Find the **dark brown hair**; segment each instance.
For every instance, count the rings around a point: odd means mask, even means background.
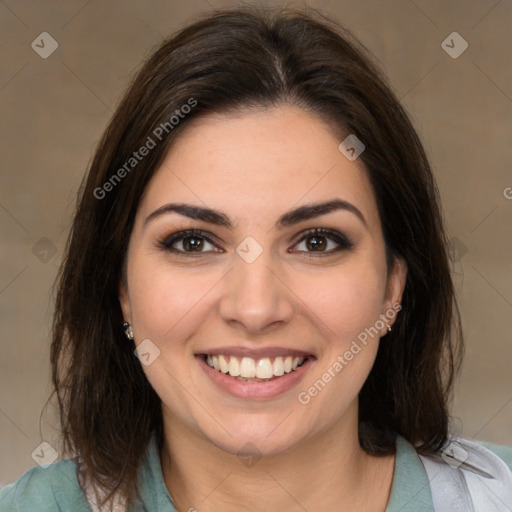
[[[407,116],[368,51],[345,29],[314,13],[244,9],[214,11],[163,42],[148,59],[125,94],[103,136],[79,192],[77,208],[58,280],[51,352],[52,377],[58,399],[65,451],[82,459],[93,482],[132,501],[137,495],[137,473],[152,434],[162,441],[161,401],[150,385],[122,330],[123,320],[118,295],[129,238],[142,194],[176,136],[192,119],[206,114],[293,104],[319,116],[339,134],[355,134],[367,147],[361,155],[376,195],[390,267],[397,256],[407,262],[408,274],[400,313],[385,342],[381,343],[373,369],[360,393],[360,444],[368,452],[376,455],[394,452],[394,436],[398,433],[417,446],[421,454],[436,451],[446,442],[449,425],[448,407],[454,377],[458,371],[463,350],[461,324],[450,275],[439,195],[424,149]],[[156,146],[143,158],[126,166],[133,153],[146,144],[150,136]],[[181,114],[178,123],[169,121],[178,109]],[[165,125],[160,138],[155,130]]]

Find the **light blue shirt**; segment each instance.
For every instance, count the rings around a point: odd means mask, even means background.
[[[91,512],[86,498],[79,485],[76,474],[77,464],[69,458],[54,463],[45,469],[38,467],[32,468],[16,481],[0,489],[0,512]],[[432,498],[426,472],[413,446],[402,437],[396,436],[396,459],[391,493],[386,512],[433,512]],[[144,463],[139,471],[139,479],[142,503],[130,509],[129,512],[176,512],[170,495],[164,483],[156,441],[153,437],[148,447]],[[481,443],[502,458],[512,470],[512,447],[493,445],[489,443]]]

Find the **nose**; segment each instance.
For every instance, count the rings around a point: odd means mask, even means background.
[[[293,293],[287,284],[282,268],[272,257],[269,251],[264,250],[262,254],[252,262],[248,262],[237,254],[234,255],[234,265],[225,277],[223,290],[219,303],[219,312],[224,321],[231,326],[238,326],[249,334],[258,334],[274,329],[280,324],[284,325],[289,322],[293,314]]]

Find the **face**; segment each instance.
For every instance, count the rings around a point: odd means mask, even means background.
[[[350,161],[337,149],[340,141],[322,121],[297,108],[283,107],[264,111],[207,117],[195,121],[182,132],[148,185],[139,206],[128,249],[126,277],[119,294],[125,319],[132,324],[144,371],[162,401],[165,422],[180,431],[194,435],[232,454],[250,442],[263,454],[277,454],[331,431],[356,430],[357,396],[373,365],[379,342],[396,315],[405,280],[405,268],[399,262],[391,273],[387,273],[384,242],[375,197],[361,159]]]

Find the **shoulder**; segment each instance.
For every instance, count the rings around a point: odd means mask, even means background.
[[[77,479],[77,466],[74,460],[67,459],[51,464],[45,468],[37,466],[30,469],[16,481],[0,489],[0,512],[24,512],[30,510],[36,510],[40,512],[51,512],[63,510],[72,510],[76,512],[90,512],[90,508]]]
[[[507,481],[512,482],[512,446],[500,445],[470,438],[455,436],[450,436],[450,442],[440,455],[449,465],[466,469],[476,469],[489,475],[493,475],[498,478],[505,478]]]
[[[490,450],[503,460],[512,471],[512,446],[500,445],[483,441],[478,441],[479,444]]]
[[[473,510],[471,502],[476,510],[499,510],[494,507],[498,503],[512,503],[512,451],[510,447],[496,445],[458,436],[450,436],[449,442],[443,450],[434,454],[419,456],[424,466],[430,485],[434,509],[447,510]]]

